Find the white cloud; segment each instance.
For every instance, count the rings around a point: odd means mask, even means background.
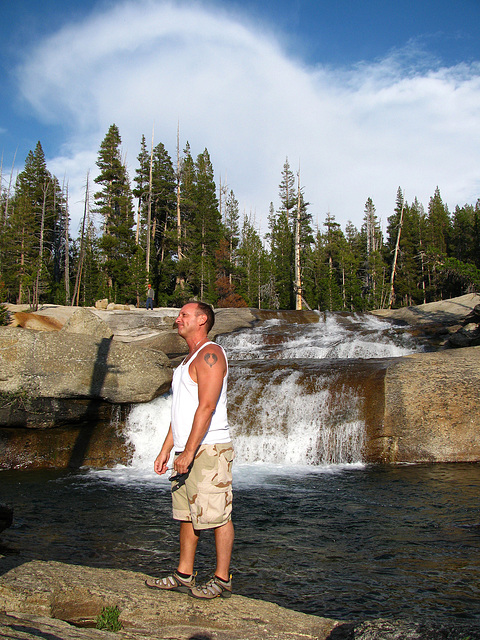
[[[321,225],[328,210],[343,224],[349,219],[360,227],[366,199],[371,196],[384,222],[393,210],[398,185],[405,189],[408,202],[416,196],[426,205],[437,184],[449,206],[475,201],[480,194],[480,64],[425,70],[424,60],[419,59],[417,72],[412,64],[411,44],[407,63],[398,53],[372,65],[360,64],[354,69],[310,68],[290,58],[270,31],[210,5],[129,1],[96,14],[81,24],[73,24],[38,45],[19,71],[21,91],[43,120],[61,125],[67,132],[64,147],[48,165],[59,178],[66,172],[72,196],[71,212],[78,219],[83,209],[81,202],[87,169],[95,173],[95,158],[101,141],[113,121],[119,127],[133,179],[142,132],[148,140],[155,124],[155,142],[163,141],[173,157],[176,152],[176,130],[179,121],[182,147],[188,138],[194,155],[208,147],[217,177],[226,177],[245,211],[253,211],[265,232],[269,202],[276,202],[281,169],[287,155],[295,172],[300,161],[302,182],[311,212]]]

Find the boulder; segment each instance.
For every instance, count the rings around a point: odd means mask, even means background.
[[[6,428],[0,428],[0,470],[25,469],[77,469],[85,466],[93,468],[110,468],[118,464],[128,464],[132,456],[132,445],[126,441],[122,428],[127,416],[129,405],[120,406],[92,401],[80,400],[37,399],[33,402],[25,402],[20,406],[0,407],[0,423],[10,425]]]
[[[480,346],[480,330],[476,326],[470,327],[470,330],[468,326],[461,328],[457,331],[449,336],[447,341],[446,346],[454,348],[460,348],[476,346]]]
[[[479,304],[474,307],[470,313],[466,315],[461,324],[466,325],[471,323],[475,325],[479,325],[480,323],[480,304]]]
[[[480,345],[480,303],[473,308],[471,312],[466,315],[460,323],[462,325],[460,329],[450,335],[447,341],[447,346],[455,348],[474,346]]]
[[[54,562],[31,561],[20,565],[0,576],[0,610],[8,615],[0,619],[0,634],[5,630],[45,630],[34,636],[79,640],[83,638],[121,638],[158,640],[165,637],[174,640],[202,639],[233,640],[326,640],[340,623],[334,620],[288,610],[272,603],[251,599],[235,594],[229,599],[218,598],[207,602],[196,600],[185,594],[151,590],[144,586],[146,575],[129,571],[75,566]],[[118,606],[123,630],[113,635],[91,629],[82,629],[84,635],[78,635],[81,627],[92,627],[103,608]],[[28,638],[28,636],[4,636],[3,637]],[[66,623],[72,625],[69,636]]]
[[[416,326],[437,324],[448,325],[459,323],[476,305],[480,304],[480,295],[472,293],[463,295],[456,298],[396,309],[380,309],[370,312],[379,317]]]
[[[368,462],[405,463],[432,462],[471,462],[480,460],[480,431],[478,417],[478,409],[480,405],[480,347],[469,347],[458,350],[446,350],[434,353],[422,353],[400,358],[387,365],[383,384],[371,398],[370,414],[367,423],[367,436],[366,453]]]
[[[162,351],[171,358],[175,357],[179,355],[184,355],[188,353],[188,346],[183,338],[179,336],[177,331],[171,329],[160,332],[152,337],[146,338],[136,343],[143,348],[153,349]]]
[[[172,329],[174,320],[178,314],[178,309],[170,309],[158,308],[150,311],[143,309],[131,309],[130,311],[120,310],[91,310],[94,314],[105,322],[112,330],[114,334],[114,340],[125,342],[137,342],[142,346],[145,339],[153,338],[161,335],[164,331]]]
[[[258,319],[254,309],[247,308],[220,308],[215,311],[215,323],[213,328],[209,335],[212,340],[218,335],[232,332],[242,328],[251,328]]]
[[[102,320],[88,309],[84,308],[78,308],[62,327],[63,332],[72,334],[89,335],[97,340],[108,339],[112,338],[114,334],[111,328]]]
[[[130,305],[126,304],[119,304],[111,302],[110,304],[109,302],[106,308],[109,311],[116,311],[114,310],[122,311],[126,311],[130,310]]]
[[[158,351],[137,348],[133,345],[118,343],[106,338],[97,339],[90,335],[74,334],[67,331],[57,332],[34,332],[8,327],[0,327],[0,392],[12,395],[18,394],[42,398],[82,398],[95,399],[116,403],[129,403],[148,402],[169,389],[172,375],[167,356]]]

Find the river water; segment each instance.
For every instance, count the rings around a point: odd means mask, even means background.
[[[349,620],[383,616],[480,621],[480,464],[453,464],[382,466],[367,465],[362,461],[364,379],[390,359],[426,348],[401,329],[367,316],[319,316],[319,322],[301,325],[287,316],[266,320],[259,328],[221,338],[231,363],[229,411],[237,457],[234,467],[236,541],[232,564],[236,593],[264,599],[308,613]],[[0,551],[10,565],[32,558],[127,569],[162,576],[176,564],[178,527],[171,519],[168,481],[153,474],[151,466],[168,427],[170,398],[166,396],[132,409],[127,430],[134,452],[131,464],[108,470],[72,472],[0,472],[0,501],[14,506],[15,525],[2,533]],[[196,562],[200,578],[212,572],[213,541],[208,532],[201,538]]]

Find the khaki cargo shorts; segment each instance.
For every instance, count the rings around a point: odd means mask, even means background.
[[[191,521],[195,530],[213,528],[226,524],[231,518],[233,496],[232,491],[232,465],[234,457],[234,451],[231,443],[225,444],[201,445],[198,450],[191,469],[187,475],[182,477],[178,480],[172,480],[172,498],[173,518],[182,521]]]

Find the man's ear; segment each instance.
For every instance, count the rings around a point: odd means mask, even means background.
[[[208,316],[206,314],[202,313],[201,313],[197,315],[198,319],[198,322],[200,326],[202,326],[206,324],[208,320]]]

